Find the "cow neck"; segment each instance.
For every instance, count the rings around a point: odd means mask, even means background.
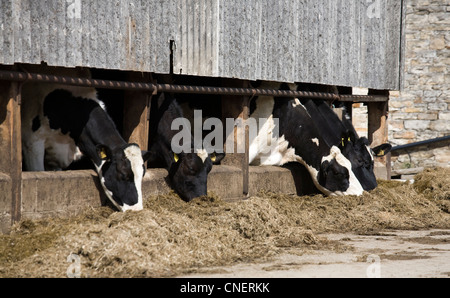
[[[107,113],[100,106],[91,112],[91,116],[84,129],[78,143],[81,151],[92,159],[97,165],[101,164],[101,160],[98,155],[97,148],[98,145],[102,145],[108,148],[112,152],[119,148],[123,148],[127,144],[117,130],[114,123]]]
[[[273,115],[280,119],[279,135],[284,136],[285,140],[289,143],[289,147],[294,148],[296,156],[300,157],[302,163],[319,170],[322,159],[323,156],[328,155],[331,147],[319,133],[310,115],[305,107],[293,106],[293,102],[291,98],[284,99],[276,99]],[[317,140],[318,144],[312,142],[313,138]],[[298,136],[300,132],[301,137]]]
[[[164,168],[169,169],[174,162],[174,155],[171,146],[172,138],[179,132],[171,129],[172,121],[177,118],[183,117],[182,111],[175,98],[168,94],[163,93],[157,98],[152,98],[152,105],[150,119],[150,140],[152,140],[151,151],[156,152],[164,162]],[[191,140],[193,139],[191,135]]]

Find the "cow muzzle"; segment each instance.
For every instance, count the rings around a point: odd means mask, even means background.
[[[143,207],[142,203],[138,203],[134,205],[128,205],[124,204],[123,206],[120,206],[120,210],[123,212],[130,210],[133,211],[139,211],[143,209]]]

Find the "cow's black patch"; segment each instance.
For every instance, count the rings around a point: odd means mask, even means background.
[[[62,89],[58,89],[48,94],[44,101],[44,114],[49,120],[50,128],[55,130],[60,129],[63,134],[70,133],[70,136],[77,142],[83,129],[86,125],[89,119],[91,112],[96,108],[101,109],[98,103],[93,100],[80,97],[74,97],[71,92]]]
[[[338,191],[344,191],[348,189],[349,185],[349,173],[348,169],[342,166],[334,159],[330,161],[324,161],[321,165],[321,170],[319,171],[318,178],[319,184],[323,186],[327,189],[333,192]]]
[[[32,130],[33,132],[37,131],[40,127],[41,125],[39,115],[37,115],[32,121]]]

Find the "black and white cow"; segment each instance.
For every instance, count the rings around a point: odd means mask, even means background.
[[[352,170],[360,182],[364,190],[371,190],[377,187],[377,183],[374,171],[374,156],[380,157],[386,154],[391,150],[392,146],[386,143],[377,146],[373,148],[370,147],[368,139],[364,137],[359,137],[350,119],[344,108],[344,115],[342,120],[338,118],[337,114],[333,111],[326,101],[322,100],[303,99],[299,100],[309,113],[314,116],[315,123],[321,136],[330,144],[338,146],[342,153],[352,163]]]
[[[193,143],[190,144],[190,152],[185,152],[172,148],[172,139],[179,133],[178,128],[172,129],[172,124],[175,119],[184,119],[182,110],[176,99],[168,93],[161,93],[158,98],[153,98],[152,102],[150,122],[150,141],[149,150],[153,153],[149,163],[149,167],[162,167],[168,170],[168,178],[170,186],[174,189],[183,200],[188,201],[200,196],[207,195],[207,177],[212,168],[212,164],[219,164],[224,157],[224,153],[209,154],[203,149],[193,149]]]
[[[143,203],[141,187],[142,179],[145,173],[144,162],[149,156],[149,152],[142,152],[137,144],[129,144],[124,141],[107,112],[103,103],[98,99],[96,90],[92,88],[77,87],[64,85],[28,83],[24,85],[22,93],[23,108],[22,119],[22,141],[24,169],[30,171],[39,171],[65,169],[74,161],[84,156],[88,157],[93,163],[99,176],[101,184],[108,199],[121,211],[143,209]]]
[[[249,159],[251,164],[260,165],[281,165],[291,162],[298,162],[304,165],[309,172],[316,187],[326,195],[361,195],[364,189],[352,170],[351,162],[344,156],[338,146],[328,144],[316,126],[316,120],[297,98],[275,98],[271,96],[260,96],[253,99],[250,106],[251,118],[257,118],[267,119],[264,125],[260,125],[257,136],[250,140],[250,146]],[[260,88],[278,89],[282,85],[278,83],[264,83]],[[263,152],[262,146],[270,142],[271,149],[269,153]],[[278,136],[272,134],[277,124],[273,119],[278,119]],[[283,88],[288,87],[284,84]],[[268,135],[271,140],[267,139]]]

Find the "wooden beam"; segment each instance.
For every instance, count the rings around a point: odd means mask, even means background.
[[[245,198],[249,192],[249,134],[248,127],[245,125],[243,130],[235,127],[232,133],[234,134],[234,146],[233,150],[228,149],[225,147],[226,156],[222,163],[222,164],[235,166],[240,168],[242,172],[243,186],[243,194]],[[226,118],[241,119],[244,121],[248,119],[250,110],[249,107],[249,98],[245,96],[222,95],[222,121],[224,125],[225,134],[225,141],[228,137],[226,130]],[[224,79],[222,83],[224,87],[235,87],[244,88],[248,86],[248,82],[239,80],[228,79]],[[244,153],[237,153],[238,146],[238,142],[242,142],[242,138],[243,136],[245,149]]]
[[[0,157],[1,155],[0,162],[0,233],[7,233],[10,231],[12,220],[11,210],[12,206],[12,196],[11,169],[11,133],[12,129],[11,125],[12,121],[10,98],[10,94],[11,82],[0,81]]]
[[[124,106],[123,129],[123,136],[126,141],[130,143],[137,143],[143,151],[148,149],[149,124],[148,118],[150,109],[150,100],[151,94],[140,91],[130,91],[128,90],[124,92]],[[136,82],[150,82],[150,74],[133,73],[129,73],[128,80]]]
[[[20,106],[21,98],[21,83],[15,82],[0,82],[0,92],[2,92],[0,100],[0,107],[2,110],[0,113],[0,152],[1,156],[0,167],[0,171],[9,176],[10,186],[10,193],[0,197],[1,213],[9,213],[11,225],[21,219],[22,167],[22,154],[21,131],[21,110]]]
[[[371,148],[388,142],[388,126],[387,122],[388,110],[388,100],[382,102],[367,102],[368,110],[368,138]],[[390,164],[390,156],[384,156],[375,159],[375,173],[377,178],[386,179],[390,179],[390,173],[391,169]],[[389,90],[377,90],[369,89],[369,95],[378,95],[383,96],[389,98]]]

